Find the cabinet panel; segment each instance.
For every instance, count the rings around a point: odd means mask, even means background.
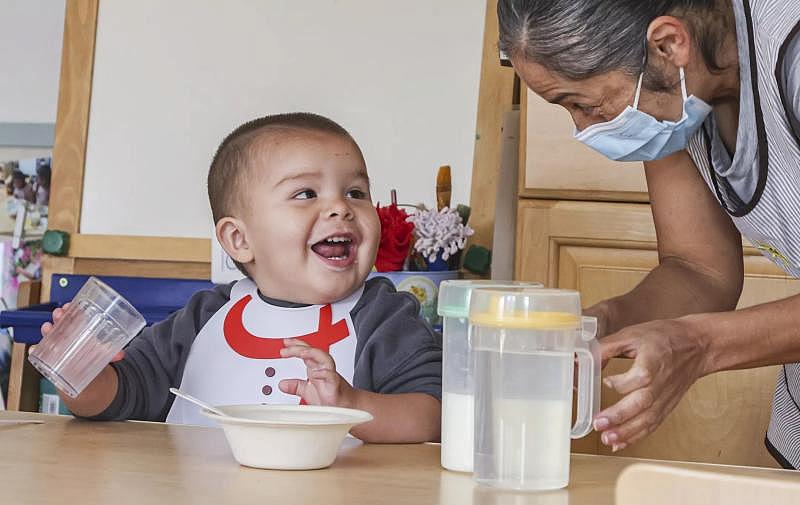
[[[517,277],[528,280],[541,280],[549,286],[580,290],[584,306],[625,293],[642,280],[658,261],[649,207],[641,204],[612,204],[592,202],[546,202],[527,200],[520,203],[518,234]],[[768,421],[777,367],[758,369],[725,372],[704,378],[697,382],[659,429],[646,439],[618,453],[634,457],[764,466],[777,466],[762,445]],[[800,282],[787,276],[749,246],[745,251],[745,283],[739,304],[740,308],[800,293]],[[609,454],[609,450],[600,444],[597,435],[574,443],[573,449],[580,452]],[[604,375],[621,373],[630,366],[632,360],[614,359],[607,366]],[[603,388],[603,406],[609,406],[620,398],[610,390]]]
[[[526,140],[523,146],[520,190],[524,196],[534,197],[585,198],[591,193],[591,199],[601,199],[631,201],[647,201],[647,190],[642,164],[611,161],[573,138],[574,125],[568,112],[561,107],[548,103],[529,89],[524,97],[521,137]]]

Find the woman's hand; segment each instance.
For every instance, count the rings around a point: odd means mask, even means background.
[[[283,358],[295,357],[303,360],[307,368],[307,380],[297,379],[285,379],[280,381],[279,388],[285,393],[299,396],[306,404],[313,405],[348,407],[353,408],[355,391],[336,370],[335,363],[331,355],[317,348],[310,347],[307,343],[299,339],[285,339],[284,343],[286,347],[280,350]]]
[[[624,357],[635,358],[632,368],[625,373],[605,378],[604,383],[624,396],[619,402],[596,415],[594,422],[595,429],[601,433],[601,442],[617,451],[641,439],[655,430],[678,403],[692,384],[706,373],[707,347],[694,328],[689,318],[653,321],[629,327],[600,340],[604,364],[611,357]]]

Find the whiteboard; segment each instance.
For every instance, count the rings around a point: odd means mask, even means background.
[[[101,1],[99,9],[80,233],[185,237],[210,237],[212,226],[205,184],[210,159],[222,138],[242,122],[269,113],[308,110],[331,117],[349,130],[362,148],[372,180],[374,200],[388,201],[390,188],[397,188],[401,202],[435,204],[435,173],[441,163],[453,166],[453,203],[469,201],[486,1],[482,0],[269,0],[173,0]]]

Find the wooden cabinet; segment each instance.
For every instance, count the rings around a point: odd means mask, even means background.
[[[526,280],[541,280],[549,286],[580,290],[584,307],[626,292],[635,286],[657,264],[656,237],[648,204],[523,199],[519,202],[516,277]],[[727,372],[707,377],[698,381],[659,429],[649,437],[620,453],[625,456],[745,465],[778,466],[764,449],[763,440],[768,420],[777,367]],[[788,277],[751,247],[745,247],[745,283],[739,307],[744,307],[800,293],[800,282]],[[609,450],[595,436],[576,443],[575,449],[582,452],[608,454]],[[630,366],[630,359],[611,360],[604,375],[620,373]],[[603,388],[603,407],[609,406],[620,398],[610,390]]]

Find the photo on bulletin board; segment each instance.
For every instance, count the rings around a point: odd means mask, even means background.
[[[15,308],[18,289],[21,282],[38,280],[41,275],[41,239],[47,228],[52,162],[51,157],[0,161],[0,172],[3,178],[4,191],[0,191],[0,267],[0,304],[4,310]]]

